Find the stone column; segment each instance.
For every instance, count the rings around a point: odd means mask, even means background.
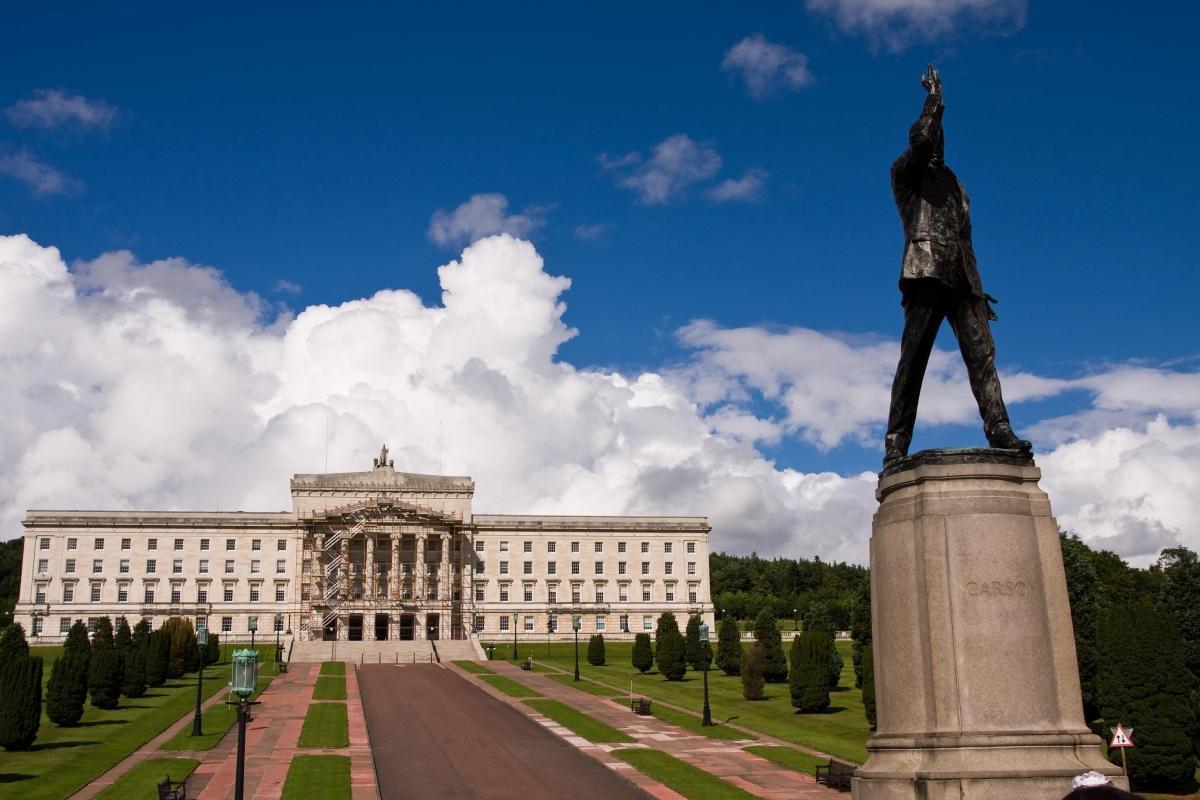
[[[416,598],[422,606],[426,598],[426,581],[427,575],[426,556],[427,533],[419,531],[416,535],[416,552],[413,569],[413,582]]]
[[[317,532],[314,536],[314,548],[312,552],[310,580],[312,583],[310,604],[316,605],[324,602],[324,543],[325,535]]]
[[[375,573],[375,560],[374,556],[375,540],[375,536],[369,533],[366,537],[366,546],[365,563],[364,568],[366,572],[363,582],[364,595],[372,604],[376,598],[375,591],[376,578]]]
[[[1122,786],[1127,782],[1100,753],[1100,740],[1085,726],[1068,597],[1057,526],[1032,459],[993,450],[919,452],[879,479],[871,545],[872,617],[878,730],[868,744],[869,758],[853,779],[853,798],[863,800],[1058,800],[1069,790],[1072,777],[1088,770],[1100,771]]]
[[[392,600],[398,600],[400,596],[400,583],[401,579],[400,570],[400,555],[401,535],[398,533],[391,533],[391,558],[389,578],[388,597]]]
[[[450,535],[444,532],[440,536],[441,555],[438,573],[438,599],[443,600],[450,600],[452,596],[451,591],[452,577],[450,543]]]

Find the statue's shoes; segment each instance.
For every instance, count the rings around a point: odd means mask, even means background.
[[[989,444],[992,448],[1021,451],[1028,454],[1032,449],[1032,443],[1027,440],[1020,439],[1013,431],[1010,424],[1002,423],[994,428],[987,436]]]

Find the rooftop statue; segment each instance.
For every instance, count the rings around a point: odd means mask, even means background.
[[[380,454],[378,458],[373,459],[373,467],[377,469],[383,467],[394,467],[394,461],[389,461],[388,459],[389,451],[385,443],[381,448]]]
[[[906,238],[899,283],[905,322],[901,342],[901,354],[893,382],[884,456],[884,469],[906,458],[915,422],[921,386],[940,324],[947,319],[958,341],[990,447],[1029,453],[1032,445],[1014,434],[1003,399],[995,364],[995,347],[989,323],[997,318],[989,305],[997,300],[984,291],[973,249],[968,197],[959,179],[944,162],[943,105],[942,83],[938,72],[931,64],[920,80],[927,93],[922,113],[909,131],[909,146],[891,167],[891,186]]]

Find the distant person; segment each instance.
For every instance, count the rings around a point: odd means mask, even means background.
[[[1123,790],[1113,785],[1109,779],[1099,772],[1089,771],[1075,778],[1072,783],[1072,791],[1065,796],[1062,800],[1145,800],[1140,796]]]

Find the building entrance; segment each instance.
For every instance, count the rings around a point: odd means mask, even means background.
[[[400,615],[399,634],[400,640],[409,641],[414,640],[414,615],[410,613]]]
[[[348,639],[351,641],[362,641],[363,637],[363,616],[359,614],[349,616],[348,633]]]
[[[388,636],[389,618],[387,614],[375,614],[375,640],[380,641],[387,640]]]
[[[438,640],[440,627],[440,614],[426,614],[427,621],[426,628],[426,638],[430,640]]]

